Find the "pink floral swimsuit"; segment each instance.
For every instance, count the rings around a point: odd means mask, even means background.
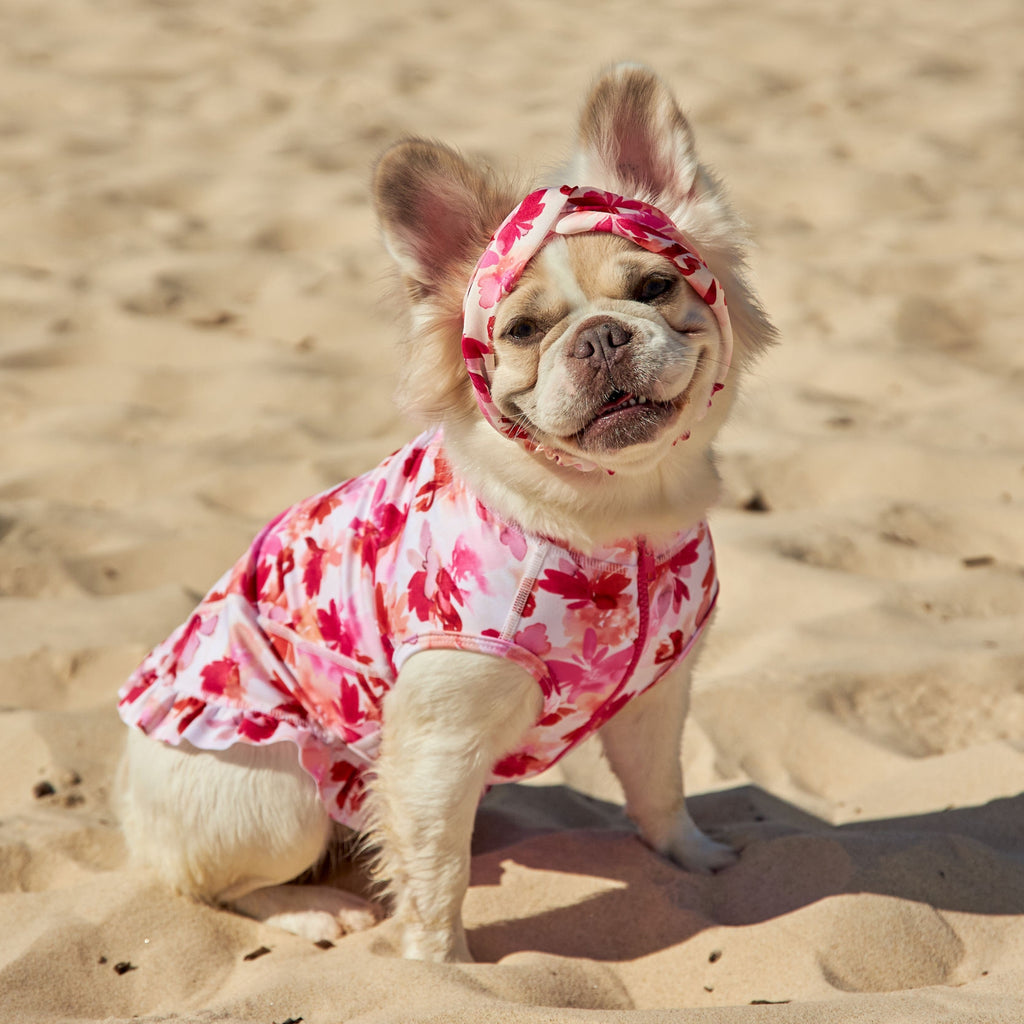
[[[544,696],[543,712],[515,750],[493,766],[490,783],[522,779],[550,766],[681,661],[700,634],[719,592],[710,535],[704,522],[658,549],[634,538],[585,556],[503,521],[473,495],[445,459],[441,430],[425,433],[369,472],[290,508],[265,527],[239,562],[218,582],[186,622],[148,656],[120,691],[119,713],[127,723],[164,742],[220,751],[240,742],[257,745],[291,740],[333,818],[357,830],[364,826],[364,797],[380,744],[382,702],[408,658],[430,648],[467,650],[512,660],[535,678]]]
[[[535,677],[544,695],[543,713],[515,751],[494,766],[491,783],[524,778],[551,765],[681,659],[699,634],[718,593],[712,545],[704,523],[657,551],[640,541],[604,549],[586,557],[503,522],[482,505],[451,471],[437,433],[423,435],[368,473],[293,507],[266,526],[240,561],[218,582],[186,623],[150,654],[121,691],[121,717],[156,739],[216,751],[236,744],[293,741],[333,818],[359,829],[365,784],[380,745],[381,703],[407,659],[419,651],[442,648],[475,651],[511,659]]]

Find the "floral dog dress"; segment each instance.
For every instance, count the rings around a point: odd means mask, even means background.
[[[510,659],[535,678],[544,697],[542,713],[514,751],[493,766],[489,783],[522,779],[549,767],[684,658],[702,630],[718,594],[712,542],[704,522],[654,549],[640,537],[584,555],[504,521],[476,498],[446,460],[440,429],[425,433],[369,472],[287,509],[262,530],[243,557],[210,591],[190,618],[147,657],[119,692],[121,718],[157,740],[209,750],[291,740],[332,818],[359,831],[365,824],[365,792],[380,745],[382,701],[409,657],[430,648],[466,650]],[[537,195],[565,201],[567,190],[546,190],[526,199],[496,235],[488,253],[502,248],[501,233],[517,223],[514,241],[530,236],[534,253],[553,230],[550,214],[538,240],[534,227]],[[614,216],[671,223],[651,207],[588,190]],[[478,398],[485,398],[488,372],[480,341],[467,347]],[[498,284],[507,293],[525,265],[527,257]]]

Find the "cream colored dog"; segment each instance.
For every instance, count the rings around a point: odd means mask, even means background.
[[[524,193],[439,144],[410,139],[385,152],[375,172],[374,193],[384,236],[406,286],[411,317],[400,400],[408,411],[443,428],[443,463],[495,517],[549,550],[587,555],[625,541],[652,549],[699,528],[718,490],[710,446],[729,410],[741,374],[774,335],[744,276],[742,226],[696,155],[690,127],[662,83],[643,68],[621,65],[599,79],[584,106],[570,181],[654,206],[670,219],[728,299],[728,315],[683,271],[687,250],[676,260],[604,228],[552,236],[526,264],[494,279],[484,384],[466,370],[474,344],[464,341],[463,299],[480,255]],[[379,747],[366,777],[366,819],[406,956],[437,961],[471,959],[460,915],[469,875],[470,840],[477,803],[496,766],[549,716],[551,699],[521,649],[518,659],[441,643],[404,660],[379,706]],[[279,722],[265,714],[242,741],[199,750],[185,729],[202,702],[184,697],[175,703],[181,743],[161,742],[132,729],[124,766],[123,819],[132,854],[180,890],[318,940],[373,924],[377,915],[369,905],[336,889],[283,885],[322,859],[337,830],[323,801],[324,776],[290,738],[269,741]],[[628,812],[648,844],[687,869],[706,872],[728,865],[736,855],[698,830],[685,809],[679,753],[698,629],[686,657],[599,723],[602,746],[626,793]],[[238,661],[214,679],[206,665],[204,696],[244,693]],[[154,683],[155,669],[123,699],[129,704]],[[188,644],[207,642],[187,632],[176,653]],[[728,367],[727,387],[709,403]]]

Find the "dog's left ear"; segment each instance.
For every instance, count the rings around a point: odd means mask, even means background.
[[[597,79],[584,105],[579,124],[578,151],[574,168],[577,185],[598,187],[634,198],[641,198],[663,208],[671,208],[687,200],[695,183],[699,169],[691,128],[672,95],[659,78],[642,65],[620,63]]]

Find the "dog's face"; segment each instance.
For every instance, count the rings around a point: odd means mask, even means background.
[[[531,260],[515,288],[497,307],[493,331],[496,365],[491,384],[493,401],[508,419],[523,426],[545,446],[603,461],[629,449],[652,450],[680,439],[700,414],[690,400],[695,391],[706,396],[705,379],[715,374],[721,334],[715,316],[670,261],[615,235],[602,234],[553,239]]]
[[[699,428],[700,438],[689,446],[678,445],[676,463],[692,456],[706,460],[705,450],[732,396],[716,399],[714,412],[708,413],[708,394],[729,363],[718,320],[669,259],[606,231],[553,237],[530,260],[515,285],[495,309],[490,398],[505,419],[520,426],[539,446],[612,471],[657,472],[677,441]],[[375,174],[375,196],[385,239],[405,281],[412,319],[401,399],[408,410],[435,423],[464,424],[479,413],[462,351],[462,301],[476,264],[494,232],[529,190],[497,179],[489,170],[436,143],[410,139],[385,152]],[[696,248],[727,295],[734,343],[730,383],[772,338],[773,330],[744,279],[742,225],[696,157],[691,130],[665,85],[645,69],[622,65],[597,81],[579,119],[577,157],[561,184],[580,185],[647,202],[661,210]],[[509,443],[496,431],[473,434],[486,446]],[[503,449],[473,454],[478,465],[500,461]]]

